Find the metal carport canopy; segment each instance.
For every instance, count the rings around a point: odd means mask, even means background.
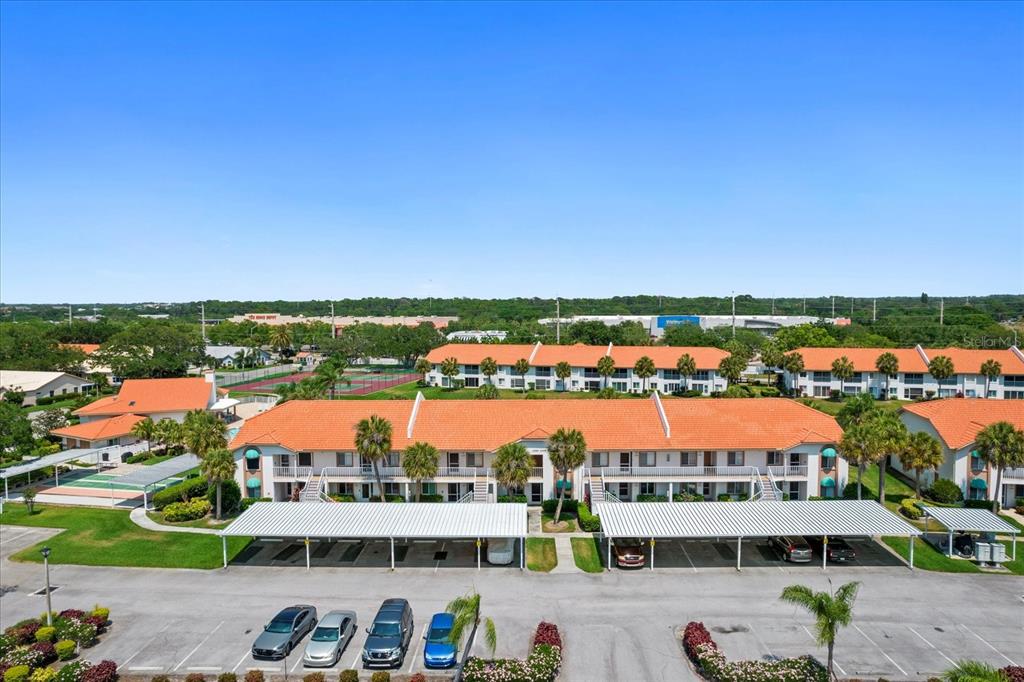
[[[400,538],[430,539],[463,538],[524,538],[527,534],[527,505],[519,503],[368,503],[288,502],[256,502],[221,532],[221,536],[236,536],[303,539],[308,538]]]
[[[37,459],[0,470],[0,478],[7,478],[26,473],[87,457],[97,457],[100,453],[110,448],[101,448],[97,449],[70,449],[41,457]]]
[[[195,454],[184,454],[151,466],[144,466],[125,475],[116,478],[110,483],[137,485],[145,487],[159,482],[170,477],[183,473],[199,466],[200,459]]]
[[[989,510],[978,508],[963,508],[922,506],[923,513],[934,519],[951,531],[963,531],[1004,533],[1015,535],[1021,530],[1003,520]]]
[[[802,501],[601,503],[595,511],[599,514],[604,535],[616,538],[699,538],[722,537],[752,538],[782,535],[805,535],[864,536],[877,535],[918,536],[922,533],[874,501],[837,500],[833,501]]]

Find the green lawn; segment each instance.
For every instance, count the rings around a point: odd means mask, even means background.
[[[158,455],[139,463],[143,465],[149,466],[169,460],[179,455],[171,453],[171,454]]]
[[[6,524],[68,529],[44,542],[53,550],[49,560],[54,563],[87,565],[180,568],[216,568],[222,566],[222,547],[220,538],[213,535],[145,531],[129,519],[129,511],[37,505],[35,513],[29,517],[26,506],[11,504],[0,515],[0,523]],[[40,544],[14,554],[12,560],[41,562]],[[228,538],[228,560],[251,542],[246,538]]]
[[[526,539],[527,566],[530,571],[548,572],[554,568],[557,564],[557,557],[554,538],[541,538],[531,537]]]
[[[23,412],[28,413],[43,411],[56,408],[70,408],[76,404],[79,397],[79,395],[74,395],[76,396],[63,400],[57,401],[44,405],[35,405],[23,408]]]
[[[917,540],[915,544],[914,566],[924,570],[959,573],[978,573],[982,572],[973,561],[950,558],[938,551],[923,540]],[[883,537],[883,541],[905,559],[909,558],[909,539],[902,537]],[[1015,574],[1024,575],[1024,551],[1018,542],[1018,552],[1016,561],[1008,561],[1002,565]],[[1008,556],[1012,556],[1013,549],[1010,542],[1003,542]]]
[[[582,570],[589,573],[599,573],[604,570],[602,564],[600,556],[600,549],[597,539],[592,537],[588,538],[574,537],[570,539],[576,566]]]
[[[566,522],[567,526],[562,530],[549,529],[549,524],[553,524],[554,514],[542,513],[542,529],[546,532],[575,532],[577,529],[577,522],[575,514],[563,511],[560,517],[560,522]]]
[[[837,415],[843,405],[843,401],[834,401],[816,398],[808,398],[798,398],[799,402],[824,412],[833,416]],[[876,400],[875,405],[878,409],[895,411],[907,404],[909,404],[914,401],[892,400]]]
[[[915,495],[914,488],[892,474],[891,469],[887,469],[886,476],[885,495],[886,499],[885,506],[894,512],[898,510],[901,500]],[[877,500],[878,494],[879,469],[876,464],[866,466],[863,484],[863,498]],[[858,478],[858,472],[855,466],[851,465],[849,471],[849,481],[856,484]]]

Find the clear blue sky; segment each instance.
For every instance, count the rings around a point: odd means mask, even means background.
[[[2,3],[0,18],[0,297],[5,302],[185,300],[204,298],[296,299],[317,297],[673,294],[838,295],[1018,293],[1024,288],[1024,3],[696,4],[127,4]]]

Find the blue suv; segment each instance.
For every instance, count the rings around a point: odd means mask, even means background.
[[[456,665],[457,653],[457,646],[448,640],[454,623],[454,615],[450,613],[439,613],[432,616],[428,631],[425,637],[426,641],[424,647],[424,665],[429,668],[448,668]]]

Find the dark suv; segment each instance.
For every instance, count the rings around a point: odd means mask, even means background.
[[[824,549],[822,536],[807,536],[805,539],[819,556],[825,551],[827,552],[827,562],[845,563],[856,559],[856,554],[854,550],[843,538],[834,536],[828,536],[827,543],[827,550]]]
[[[367,667],[401,667],[410,644],[414,627],[412,610],[407,599],[388,599],[383,602],[367,631],[368,635],[362,654],[363,665]]]

